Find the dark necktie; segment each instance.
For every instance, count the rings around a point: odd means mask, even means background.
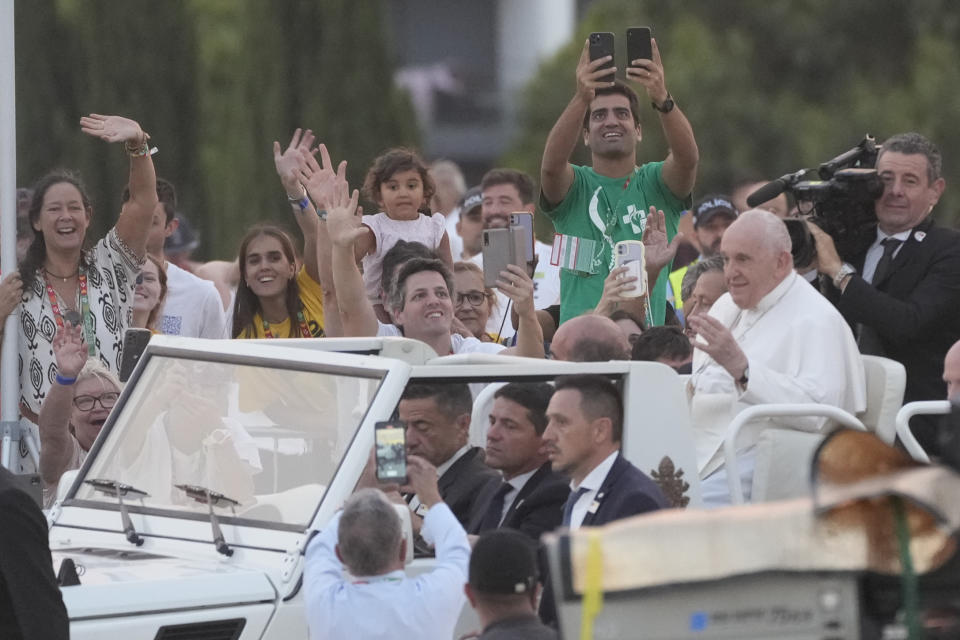
[[[892,237],[888,237],[881,241],[883,248],[883,253],[874,272],[871,282],[874,286],[879,285],[889,273],[894,254],[903,241]]]
[[[478,533],[482,533],[499,527],[503,514],[503,510],[506,494],[510,492],[513,488],[510,483],[504,481],[498,489],[491,501],[481,521]]]
[[[572,513],[574,507],[582,495],[590,489],[581,486],[574,492],[570,493],[565,504],[562,525],[570,528],[571,523]]]

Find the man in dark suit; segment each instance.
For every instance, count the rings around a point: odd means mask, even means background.
[[[564,507],[563,524],[573,529],[604,524],[619,519],[667,507],[668,503],[656,483],[622,456],[619,451],[623,432],[623,405],[620,393],[614,384],[604,377],[596,375],[578,375],[558,379],[547,412],[548,424],[543,437],[553,469],[565,473],[571,479],[571,493]]]
[[[460,522],[466,527],[476,498],[486,483],[499,475],[484,463],[484,449],[469,446],[468,439],[472,407],[472,396],[466,384],[414,384],[407,387],[399,404],[399,418],[407,423],[406,438],[407,453],[423,457],[437,468],[439,494]],[[420,503],[416,496],[406,496],[415,516],[420,516]]]
[[[569,493],[568,482],[564,476],[552,470],[544,450],[542,435],[546,427],[546,411],[554,387],[545,383],[510,383],[496,390],[487,433],[486,464],[492,468],[501,471],[504,477],[489,481],[477,498],[467,531],[471,534],[478,534],[501,527],[519,530],[537,541],[544,532],[551,531],[561,524],[563,506]]]
[[[854,256],[839,256],[831,237],[811,225],[817,243],[818,271],[826,277],[828,295],[854,329],[862,353],[884,356],[902,362],[907,374],[904,402],[941,399],[947,395],[939,366],[950,347],[960,335],[960,232],[935,225],[930,214],[944,190],[945,182],[941,174],[941,156],[936,146],[918,133],[895,135],[884,142],[875,166],[884,184],[884,191],[875,204],[877,218],[876,239],[868,249]],[[919,441],[930,453],[936,453],[935,421],[922,419],[912,424]]]
[[[67,614],[53,570],[49,548],[47,523],[40,509],[30,497],[16,486],[13,475],[0,466],[0,638],[7,640],[58,640],[69,638],[69,624]]]

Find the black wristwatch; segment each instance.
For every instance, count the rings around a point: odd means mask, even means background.
[[[737,384],[744,389],[747,387],[749,380],[749,365],[744,370],[742,376],[737,380]]]
[[[657,102],[651,101],[652,108],[663,114],[668,113],[674,109],[675,103],[670,94],[668,93],[667,97],[661,105],[657,105]]]

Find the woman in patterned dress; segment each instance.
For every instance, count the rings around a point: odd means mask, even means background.
[[[29,212],[30,223],[36,234],[19,269],[23,282],[23,295],[21,301],[19,357],[21,414],[35,423],[44,398],[53,384],[74,384],[71,378],[59,375],[53,350],[53,341],[59,327],[68,325],[82,326],[89,357],[97,358],[114,373],[119,372],[124,331],[131,325],[135,280],[145,257],[147,236],[154,211],[157,205],[156,178],[147,135],[135,121],[123,117],[92,114],[80,120],[83,133],[111,142],[123,142],[130,161],[129,187],[131,195],[114,227],[90,249],[85,249],[86,233],[92,219],[93,209],[79,179],[69,172],[57,171],[42,177],[36,185]]]

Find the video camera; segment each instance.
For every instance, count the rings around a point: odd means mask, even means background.
[[[883,185],[874,167],[881,148],[868,133],[857,146],[820,165],[817,171],[819,180],[804,180],[812,170],[805,169],[783,176],[751,193],[747,200],[748,206],[755,207],[785,192],[792,194],[802,217],[813,222],[831,236],[841,257],[851,256],[866,249],[875,239],[873,228],[876,222],[874,202],[883,192]],[[812,264],[817,256],[814,239],[802,219],[786,219],[791,239],[795,266],[802,269]]]

